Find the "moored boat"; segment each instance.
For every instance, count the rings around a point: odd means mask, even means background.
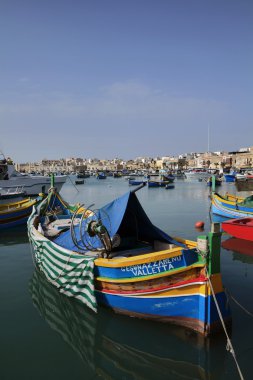
[[[13,162],[9,159],[5,159],[4,156],[0,160],[0,188],[6,191],[19,187],[22,187],[26,194],[35,196],[40,193],[47,193],[51,185],[51,180],[49,176],[37,175],[31,175],[18,172],[15,168]],[[55,186],[59,192],[66,181],[67,177],[66,175],[55,176]]]
[[[75,184],[78,185],[84,184],[84,179],[79,179],[81,180],[75,180]]]
[[[38,268],[61,293],[78,299],[95,311],[98,305],[106,306],[120,314],[175,324],[197,331],[206,336],[221,328],[221,324],[215,304],[216,299],[223,319],[227,324],[230,320],[230,312],[221,280],[219,251],[221,234],[215,225],[207,237],[199,237],[198,243],[183,239],[173,238],[152,224],[138,200],[135,191],[127,193],[96,211],[80,209],[80,206],[70,207],[53,188],[49,195],[33,212],[28,221],[28,229],[29,237],[34,249],[35,262]]]
[[[128,181],[129,185],[136,186],[143,185],[141,184],[145,184],[148,182],[145,180],[139,180],[133,179],[129,179]]]
[[[187,180],[203,180],[209,178],[211,174],[211,172],[205,169],[201,168],[194,168],[189,170],[188,170],[184,172],[185,176]]]
[[[240,197],[227,193],[223,196],[215,192],[211,195],[212,209],[212,213],[226,217],[231,219],[238,218],[249,217],[253,217],[253,195],[246,198]]]
[[[2,204],[17,201],[22,200],[26,195],[25,190],[24,192],[23,188],[17,187],[16,189],[12,189],[4,190],[1,188],[0,189],[0,204]]]
[[[253,241],[253,218],[241,218],[237,219],[233,219],[226,221],[222,223],[222,228],[225,232],[234,237],[241,239]]]
[[[223,174],[225,181],[226,182],[235,182],[236,178],[236,173],[234,172],[232,173]]]
[[[99,179],[106,179],[107,177],[105,173],[106,172],[99,172],[96,174],[96,178]]]
[[[10,228],[19,225],[24,224],[27,222],[28,218],[31,213],[33,208],[33,207],[43,198],[39,197],[36,199],[26,198],[20,201],[10,202],[11,203],[0,204],[0,229]]]

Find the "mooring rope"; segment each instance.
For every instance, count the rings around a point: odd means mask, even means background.
[[[223,319],[222,314],[220,310],[216,296],[208,273],[207,268],[206,269],[206,274],[211,290],[213,297],[217,310],[220,320],[226,336],[227,340],[227,344],[226,349],[231,353],[236,364],[239,375],[241,380],[244,380],[239,364],[236,357],[235,351],[233,347],[232,343],[230,339],[226,328],[225,323]]]
[[[226,292],[231,299],[247,314],[252,317],[253,317],[253,313],[249,311],[236,300],[226,288]]]

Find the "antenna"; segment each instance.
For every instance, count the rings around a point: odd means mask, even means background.
[[[208,154],[210,150],[210,128],[208,123]]]

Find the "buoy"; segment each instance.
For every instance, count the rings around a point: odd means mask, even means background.
[[[195,223],[195,227],[198,228],[204,228],[204,222],[202,221],[198,221]]]

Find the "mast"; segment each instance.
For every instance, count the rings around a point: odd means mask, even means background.
[[[210,151],[210,128],[208,123],[208,154]]]

